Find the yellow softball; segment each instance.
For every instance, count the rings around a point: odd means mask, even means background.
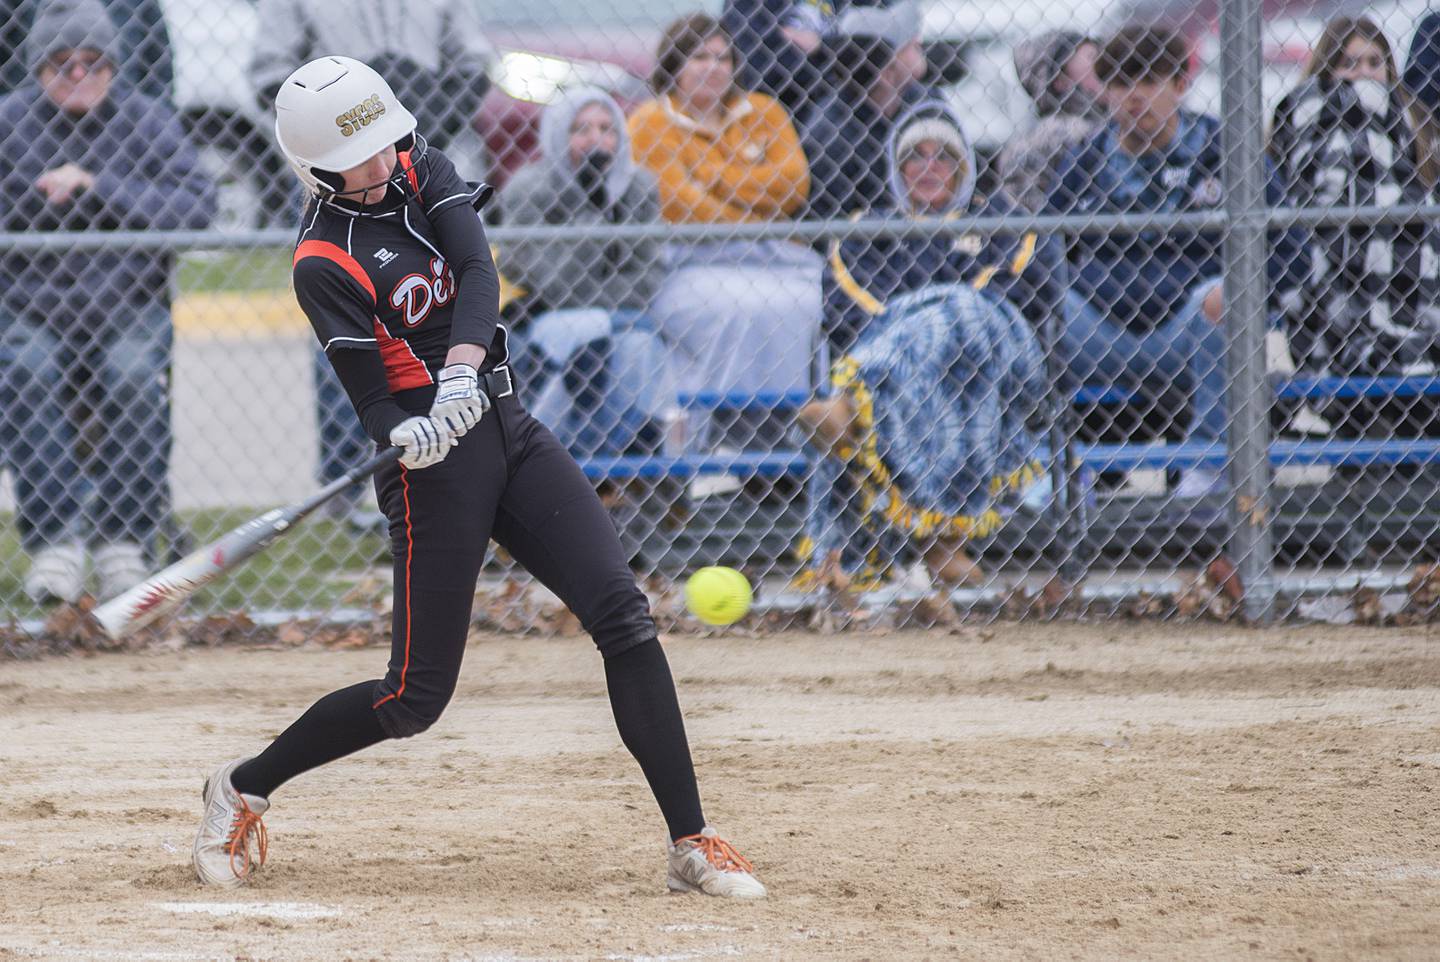
[[[700,621],[713,625],[726,625],[734,623],[746,614],[752,601],[752,591],[749,582],[741,572],[729,567],[710,566],[699,569],[690,576],[685,585],[685,596],[687,608]]]

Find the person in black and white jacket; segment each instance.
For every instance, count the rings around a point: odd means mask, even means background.
[[[1394,58],[1383,32],[1368,18],[1337,17],[1329,22],[1306,68],[1306,79],[1282,100],[1275,114],[1270,150],[1286,186],[1287,202],[1296,206],[1396,205],[1434,202],[1433,179],[1425,168],[1427,127],[1419,122],[1398,82]],[[1291,327],[1292,345],[1300,366],[1336,374],[1415,374],[1434,372],[1440,338],[1440,284],[1437,280],[1437,237],[1432,224],[1322,227],[1311,233],[1312,263]]]

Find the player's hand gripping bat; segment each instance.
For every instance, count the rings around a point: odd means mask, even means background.
[[[196,591],[265,549],[332,497],[402,455],[404,448],[391,446],[313,494],[291,505],[273,509],[235,528],[208,545],[200,548],[95,609],[93,615],[112,639],[119,640],[180,606]]]

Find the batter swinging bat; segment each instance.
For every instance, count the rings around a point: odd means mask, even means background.
[[[390,447],[315,493],[292,505],[271,510],[241,525],[96,608],[93,614],[108,635],[117,641],[178,607],[196,591],[265,549],[299,522],[335,495],[403,454],[401,447]]]

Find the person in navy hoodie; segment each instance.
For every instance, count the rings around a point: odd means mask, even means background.
[[[1070,235],[1066,248],[1071,286],[1064,299],[1065,320],[1058,351],[1072,383],[1120,386],[1157,395],[1177,386],[1189,394],[1188,440],[1218,443],[1225,431],[1226,336],[1221,285],[1221,233],[1177,229],[1115,234]],[[1202,212],[1222,206],[1222,133],[1217,119],[1181,108],[1189,83],[1189,50],[1180,35],[1150,25],[1121,28],[1103,47],[1095,69],[1106,90],[1110,121],[1061,159],[1047,209],[1052,213],[1105,215]],[[1301,231],[1277,231],[1270,240],[1267,290],[1274,309],[1294,298],[1309,262]],[[1220,471],[1196,467],[1182,473],[1176,496],[1201,497],[1220,490]],[[1272,170],[1266,193],[1269,204],[1280,204],[1284,192]]]
[[[168,510],[171,421],[169,390],[172,332],[170,307],[173,255],[164,249],[119,248],[12,251],[0,256],[0,454],[16,476],[19,533],[32,562],[24,586],[36,601],[75,601],[86,588],[87,548],[92,551],[102,597],[127,589],[154,567],[148,551]],[[0,230],[37,232],[191,230],[207,227],[215,210],[215,191],[172,109],[117,78],[119,34],[98,0],[49,0],[37,12],[26,46],[31,80],[0,99]],[[90,455],[82,460],[65,392],[68,377],[83,373]]]
[[[1037,328],[1058,308],[1059,294],[1053,285],[1054,250],[1033,232],[984,236],[970,232],[852,239],[831,242],[823,282],[826,332],[835,355],[847,353],[890,298],[933,284],[968,283],[989,298],[1007,300]],[[940,101],[924,101],[900,115],[887,144],[885,166],[889,173],[887,192],[864,216],[882,217],[938,216],[950,220],[968,216],[997,217],[1015,212],[1015,204],[1003,192],[987,197],[975,193],[976,161],[956,115]],[[938,211],[911,197],[901,179],[907,163],[922,161],[959,179]]]
[[[1036,416],[1045,391],[1043,356],[1035,329],[1055,311],[1048,246],[1030,231],[987,236],[946,226],[972,216],[998,217],[1013,210],[1006,198],[975,195],[976,160],[954,114],[939,102],[923,102],[899,118],[887,144],[888,190],[867,216],[918,220],[935,225],[935,233],[832,242],[825,278],[826,320],[835,360],[829,394],[804,406],[798,415],[822,457],[812,478],[805,535],[796,552],[808,562],[796,585],[861,584],[895,575],[898,563],[917,550],[935,579],[953,585],[984,577],[966,550],[967,541],[991,534],[1022,501],[1038,507],[1047,496],[1041,476]]]

